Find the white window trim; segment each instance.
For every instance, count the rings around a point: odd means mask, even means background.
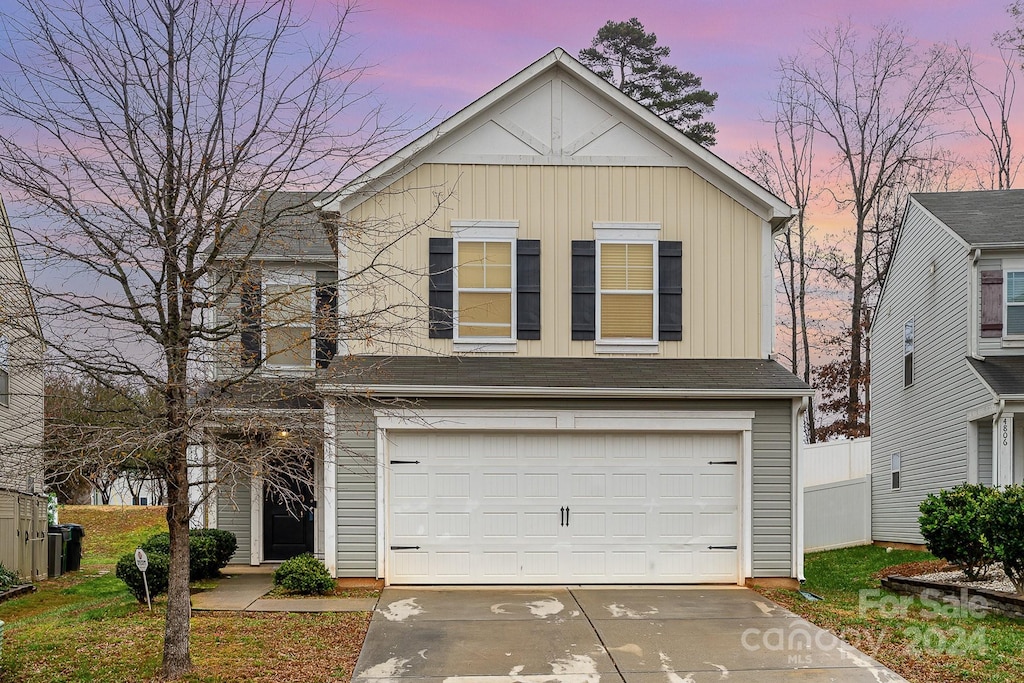
[[[0,371],[6,378],[7,387],[5,392],[0,395],[0,407],[10,408],[11,398],[10,348],[10,341],[4,336],[0,334]]]
[[[461,352],[515,352],[517,348],[517,264],[516,243],[518,232],[518,221],[482,220],[460,220],[451,222],[453,241],[453,306],[452,313],[453,335],[453,350]],[[506,242],[510,243],[510,265],[511,321],[509,337],[475,337],[459,336],[459,291],[458,254],[459,244],[463,241]]]
[[[914,318],[910,318],[905,321],[904,328],[904,350],[903,354],[904,362],[904,388],[909,388],[913,386],[916,378],[915,368],[916,338],[916,323]],[[910,382],[907,383],[906,362],[909,355],[911,365]],[[907,350],[907,328],[909,324],[911,330],[910,345],[911,346],[909,354]]]
[[[1020,307],[1024,307],[1024,303],[1017,303],[1011,304],[1008,300],[1009,273],[1013,272],[1020,273],[1024,273],[1024,260],[1016,259],[1007,259],[1002,261],[1003,281],[1002,303],[1003,331],[1002,338],[1006,340],[1024,340],[1024,332],[1014,333],[1010,333],[1007,328],[1008,324],[1008,310],[1010,306]]]
[[[901,452],[895,452],[890,457],[890,490],[897,491],[901,490],[902,486],[902,459]],[[892,481],[893,475],[897,475],[899,482],[899,486],[892,486]]]
[[[316,354],[315,324],[316,318],[316,275],[313,271],[279,270],[265,272],[261,286],[261,317],[260,334],[261,356],[264,360],[263,367],[279,374],[307,374],[315,370]],[[282,327],[308,327],[310,335],[309,350],[309,364],[304,366],[277,364],[268,362],[267,343],[266,335],[267,329],[266,317],[265,313],[268,301],[267,290],[271,286],[309,286],[310,321],[309,325],[286,324]]]
[[[638,230],[632,233],[635,237],[622,236],[621,231],[616,231],[619,236],[615,238],[597,239],[595,253],[595,353],[642,353],[649,354],[658,353],[659,349],[658,331],[659,327],[659,308],[658,303],[659,259],[657,233],[652,239],[649,230]],[[652,302],[652,338],[644,339],[606,338],[602,337],[601,314],[601,306],[604,292],[601,282],[601,252],[603,244],[646,244],[652,246],[652,289],[650,290]],[[609,293],[641,294],[639,290],[608,290]]]

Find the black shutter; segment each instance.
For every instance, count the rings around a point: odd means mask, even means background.
[[[338,303],[338,292],[336,282],[318,282],[316,286],[316,317],[315,322],[316,368],[321,369],[326,368],[337,353],[338,319],[337,307]]]
[[[572,340],[594,340],[596,335],[595,313],[596,307],[596,253],[594,241],[572,241],[571,254],[571,276]]]
[[[1001,337],[1003,332],[1003,272],[999,270],[981,271],[981,337]]]
[[[261,361],[261,279],[259,273],[252,273],[243,278],[240,284],[240,327],[241,347],[240,362],[243,367],[257,367]]]
[[[429,338],[453,339],[453,240],[449,238],[429,238],[429,245]]]
[[[540,273],[540,240],[517,240],[516,245],[517,277],[517,338],[523,340],[539,340],[541,324]]]
[[[682,341],[682,241],[660,241],[658,245],[659,271],[659,324],[658,339],[665,341]]]

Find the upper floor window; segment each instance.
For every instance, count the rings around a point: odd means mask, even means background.
[[[496,340],[512,340],[515,327],[514,288],[515,259],[512,240],[459,240],[455,241],[456,260],[455,277],[455,324],[457,340],[485,339],[489,341]]]
[[[656,275],[655,242],[605,242],[599,241],[597,245],[599,266],[597,272],[598,341],[624,340],[652,342],[656,340],[657,312],[655,290]]]
[[[904,386],[908,387],[912,385],[914,380],[913,376],[914,366],[913,360],[915,341],[915,324],[912,318],[905,323],[904,338]]]
[[[1005,285],[1005,305],[1004,332],[1006,336],[1024,335],[1024,270],[1007,270],[1004,277]]]
[[[4,337],[0,335],[0,405],[5,406],[9,406],[10,402],[10,382],[9,359],[9,341]]]
[[[310,282],[293,281],[291,282],[265,282],[263,290],[264,354],[267,365],[283,367],[311,367],[314,359],[314,346],[313,321],[315,306],[315,289]]]

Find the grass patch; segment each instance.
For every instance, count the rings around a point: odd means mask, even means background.
[[[884,576],[886,567],[935,560],[929,553],[905,550],[888,551],[875,545],[808,554],[805,559],[806,589],[825,598],[823,602],[808,602],[794,590],[764,589],[762,593],[819,626],[829,630],[914,683],[977,681],[1012,683],[1024,680],[1024,660],[1019,654],[1024,646],[1024,622],[994,615],[975,617],[967,611],[945,606],[926,605],[919,600],[909,600],[880,589],[878,576]]]
[[[342,580],[337,580],[335,588],[331,591],[322,595],[304,596],[289,591],[282,586],[276,586],[267,594],[263,597],[272,599],[277,598],[312,597],[317,598],[370,598],[377,599],[380,595],[380,590],[368,588],[360,588],[348,587],[342,584]]]
[[[119,555],[133,551],[137,544],[154,533],[166,530],[163,507],[68,507],[61,510],[61,522],[82,524],[86,530],[83,570],[38,583],[36,592],[0,604],[0,620],[5,621],[0,673],[0,683],[92,682],[121,683],[159,680],[166,601],[164,595],[155,600],[152,613],[137,602],[111,570]],[[252,614],[222,613],[195,616],[192,620],[191,649],[195,670],[182,680],[198,683],[257,681],[282,683],[349,680],[369,623],[370,613],[300,614]],[[215,581],[205,581],[192,588],[210,588]]]

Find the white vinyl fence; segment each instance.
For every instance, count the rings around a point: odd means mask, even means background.
[[[852,440],[809,445],[804,446],[804,544],[806,552],[867,544],[871,543],[870,476],[870,437]]]

